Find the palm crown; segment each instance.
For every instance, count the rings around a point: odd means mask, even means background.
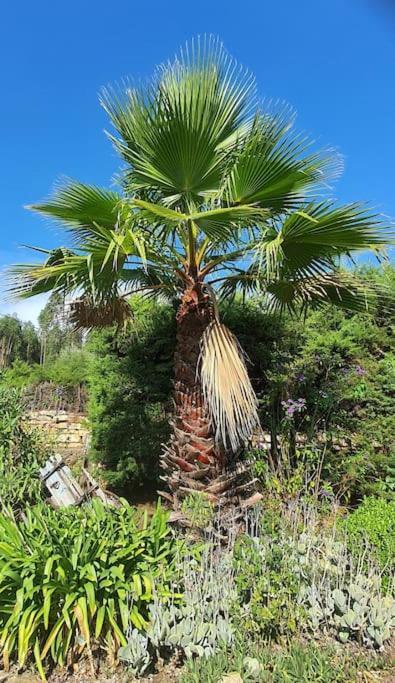
[[[69,235],[69,246],[47,252],[43,265],[22,264],[13,268],[11,290],[22,298],[53,289],[79,296],[73,312],[82,324],[121,321],[130,313],[126,296],[132,291],[141,290],[171,295],[195,282],[211,282],[222,295],[232,295],[237,289],[266,295],[269,306],[295,308],[311,301],[329,301],[356,309],[366,304],[366,292],[362,292],[354,278],[338,269],[340,256],[368,248],[379,249],[390,240],[387,228],[378,216],[357,203],[339,207],[324,198],[328,180],[341,170],[341,159],[330,152],[312,152],[310,140],[293,132],[293,113],[286,107],[258,104],[253,77],[233,63],[215,38],[194,41],[174,62],[161,66],[148,86],[103,91],[102,102],[116,131],[109,136],[125,163],[119,181],[119,191],[107,190],[69,180],[58,188],[50,200],[29,207],[60,222]]]

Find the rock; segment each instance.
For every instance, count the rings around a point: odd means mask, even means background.
[[[230,673],[225,675],[217,682],[220,683],[244,683],[240,673],[236,672],[232,672]]]
[[[244,666],[249,677],[255,681],[259,681],[262,673],[263,673],[263,667],[259,660],[255,658],[251,657],[245,657],[243,661]]]
[[[58,425],[61,423],[68,423],[69,421],[69,416],[66,414],[59,414],[54,418],[54,422]]]

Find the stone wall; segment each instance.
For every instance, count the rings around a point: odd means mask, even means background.
[[[87,421],[86,415],[80,412],[73,412],[62,410],[44,409],[42,410],[33,410],[26,412],[25,419],[29,425],[45,430],[53,441],[56,452],[62,455],[64,459],[69,465],[85,457],[90,433]],[[252,445],[268,452],[271,447],[271,435],[265,431],[253,435]],[[331,448],[337,451],[351,449],[351,440],[338,438],[331,443]],[[296,438],[297,446],[302,447],[307,444],[307,436],[297,433]],[[325,433],[318,433],[315,438],[318,444],[325,444],[327,440]]]
[[[51,440],[53,439],[55,450],[64,457],[65,461],[71,464],[84,457],[86,450],[90,432],[87,423],[86,416],[81,413],[68,412],[61,410],[52,410],[47,409],[43,410],[31,411],[26,413],[25,420],[30,426],[39,428],[47,432]]]

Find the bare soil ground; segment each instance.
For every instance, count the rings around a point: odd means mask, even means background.
[[[135,683],[136,679],[129,673],[122,669],[111,674],[99,673],[97,677],[93,677],[93,675],[82,667],[74,673],[68,671],[54,672],[48,676],[48,683]],[[178,683],[181,675],[181,669],[170,663],[163,667],[161,671],[143,678],[138,678],[138,683]],[[37,674],[29,672],[18,673],[15,669],[8,672],[0,671],[0,683],[43,683]]]

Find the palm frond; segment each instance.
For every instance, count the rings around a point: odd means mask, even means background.
[[[320,307],[331,304],[352,312],[365,312],[372,311],[378,302],[386,308],[394,310],[393,294],[388,288],[379,287],[360,279],[351,272],[340,271],[319,277],[303,278],[296,280],[279,281],[268,284],[266,291],[269,295],[267,302],[268,309],[274,312],[280,312],[285,310],[296,314],[307,307]]]
[[[175,273],[174,269],[166,268],[161,265],[155,266],[153,263],[143,268],[124,269],[121,273],[121,278],[127,292],[131,294],[135,292],[143,292],[146,296],[163,298],[169,302],[174,302],[180,294],[182,287],[182,283]]]
[[[179,211],[176,211],[162,204],[150,202],[136,198],[134,198],[131,203],[140,209],[140,214],[143,220],[146,220],[150,223],[159,225],[163,224],[172,226],[177,225],[188,220],[188,215]]]
[[[244,206],[222,207],[191,214],[188,218],[212,241],[226,241],[238,238],[241,229],[262,224],[269,218],[269,212],[253,205],[242,205]]]
[[[328,180],[339,175],[343,167],[341,157],[333,151],[309,152],[312,144],[309,139],[293,132],[294,115],[286,105],[257,115],[248,135],[242,139],[238,153],[234,153],[234,160],[227,173],[223,189],[223,196],[229,204],[257,203],[261,208],[269,208],[278,213],[297,206],[304,201],[313,188],[319,186],[323,187]]]
[[[83,254],[76,253],[66,249],[55,249],[43,263],[19,264],[13,266],[8,269],[8,295],[10,299],[21,298],[29,298],[37,294],[52,291],[57,291],[69,295],[77,293],[102,298],[111,296],[118,283],[120,266],[108,262],[103,269],[103,259],[106,252],[99,252],[89,251]]]
[[[66,259],[75,255],[72,251],[64,247],[60,247],[53,250],[38,249],[35,247],[27,247],[34,251],[38,251],[48,256],[42,263],[36,263],[16,264],[9,267],[6,273],[6,294],[9,300],[15,300],[29,298],[39,294],[55,291],[64,292],[70,291],[74,288],[73,275],[71,272],[65,272],[61,269]]]
[[[40,203],[29,205],[27,208],[54,219],[67,226],[75,229],[96,226],[112,229],[117,225],[122,207],[122,197],[118,193],[105,189],[71,180],[67,180],[59,184],[51,198]]]
[[[254,429],[259,423],[257,408],[257,400],[250,381],[242,351],[234,335],[223,325],[214,320],[207,328],[201,342],[200,375],[204,397],[209,411],[212,426],[215,431],[215,440],[226,448],[236,451],[251,437]]]
[[[110,117],[118,135],[110,137],[118,150],[131,167],[128,174],[131,191],[147,188],[151,191],[155,188],[165,196],[198,197],[217,190],[221,183],[223,160],[228,147],[232,147],[250,114],[250,104],[255,89],[254,79],[231,59],[217,39],[204,37],[187,45],[173,62],[162,65],[158,70],[151,84],[141,89],[128,87],[123,93],[108,89],[103,92],[102,103]]]
[[[132,205],[140,208],[140,216],[142,221],[147,220],[152,225],[162,225],[167,226],[172,230],[179,228],[185,231],[185,225],[189,222],[196,226],[212,241],[226,241],[236,237],[239,230],[265,222],[270,215],[268,211],[252,205],[248,205],[229,207],[208,208],[198,212],[188,213],[183,213],[162,205],[137,199],[133,199]]]
[[[278,223],[274,223],[271,229],[263,231],[261,239],[256,242],[256,259],[262,270],[266,270],[266,276],[269,282],[274,277],[284,279],[288,278],[321,276],[335,267],[341,257],[360,251],[381,249],[395,239],[395,231],[381,217],[360,204],[352,204],[338,207],[328,202],[306,205],[291,213]]]

